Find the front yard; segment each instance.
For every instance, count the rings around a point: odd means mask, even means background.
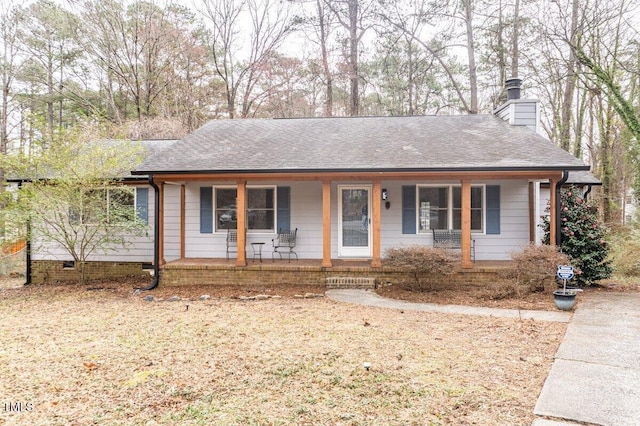
[[[0,291],[1,342],[0,357],[0,424],[132,424],[301,425],[478,424],[529,425],[535,403],[565,329],[564,324],[401,311],[346,305],[322,298],[304,299],[289,297],[247,301],[216,297],[201,301],[143,301],[143,295],[133,295],[130,285],[113,283],[87,290],[87,286],[38,286]],[[362,365],[371,362],[369,371]]]

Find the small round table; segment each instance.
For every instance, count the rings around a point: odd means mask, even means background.
[[[255,262],[256,258],[260,258],[259,259],[262,264],[262,249],[265,243],[263,242],[253,242],[251,244],[253,252],[253,259]]]

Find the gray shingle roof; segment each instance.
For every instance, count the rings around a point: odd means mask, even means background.
[[[569,184],[580,185],[595,185],[597,186],[602,185],[602,182],[597,178],[589,171],[573,171],[569,173],[569,175],[566,184],[571,185]]]
[[[372,117],[280,119],[213,120],[157,155],[148,158],[135,170],[134,174],[177,172],[185,173],[208,172],[251,172],[416,170],[553,170],[557,169],[578,170],[589,169],[584,163],[526,127],[511,125],[492,115],[463,115],[456,116]]]

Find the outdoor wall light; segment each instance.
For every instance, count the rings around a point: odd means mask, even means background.
[[[388,194],[387,189],[382,189],[382,200],[385,201],[388,199]]]

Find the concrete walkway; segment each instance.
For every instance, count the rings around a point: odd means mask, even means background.
[[[537,419],[534,426],[577,424],[572,422],[600,425],[633,426],[640,425],[640,293],[610,293],[600,292],[580,296],[576,311],[564,337],[549,375],[544,385],[534,410],[536,416],[545,416],[547,420]]]
[[[380,296],[372,291],[357,289],[334,289],[326,291],[325,295],[330,299],[342,302],[356,304],[395,309],[436,312],[444,313],[500,317],[509,318],[534,319],[540,321],[569,322],[571,315],[570,313],[561,311],[542,311],[492,308],[455,305],[444,305],[429,303],[417,303],[385,298]]]
[[[367,290],[328,290],[325,295],[334,300],[349,303],[396,309],[515,318],[531,318],[542,321],[570,322],[534,410],[536,417],[533,426],[593,425],[640,426],[640,292],[627,293],[597,292],[581,295],[572,319],[570,313],[565,312],[525,311],[409,302],[387,299]]]

